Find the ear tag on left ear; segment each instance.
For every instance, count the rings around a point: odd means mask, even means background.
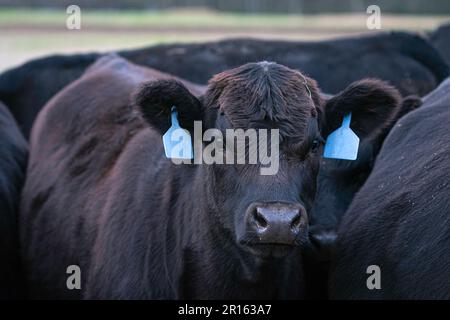
[[[348,113],[343,119],[342,126],[330,134],[327,139],[324,150],[324,157],[327,158],[339,159],[348,160],[356,160],[358,152],[359,144],[360,140],[358,136],[351,130],[350,125],[352,113]]]
[[[174,105],[171,111],[171,126],[162,137],[163,141],[163,144],[165,151],[166,158],[187,159],[193,159],[192,141],[190,133],[186,130],[180,127],[178,120],[178,114]]]

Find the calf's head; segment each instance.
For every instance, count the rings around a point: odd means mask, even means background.
[[[204,196],[209,216],[221,232],[245,251],[261,256],[282,256],[290,252],[296,246],[308,242],[308,214],[314,202],[323,139],[320,132],[328,132],[334,128],[333,114],[342,117],[335,107],[327,108],[320,96],[316,82],[296,71],[274,63],[263,62],[247,64],[219,74],[212,78],[205,94],[197,99],[183,85],[174,81],[162,81],[150,82],[142,86],[135,97],[135,103],[151,126],[163,134],[170,126],[170,116],[172,105],[177,107],[180,125],[191,132],[195,139],[200,138],[194,134],[194,120],[202,121],[203,141],[207,140],[232,148],[234,162],[227,161],[230,149],[214,156],[225,161],[208,164],[186,165],[186,170],[198,170],[195,175],[198,182],[206,186]],[[278,148],[268,148],[273,152],[277,152],[277,170],[269,175],[261,174],[261,160],[251,164],[250,157],[256,153],[260,156],[261,144],[259,138],[262,134],[261,129],[269,130],[276,129],[277,134],[268,136],[267,144]],[[239,162],[236,157],[240,138],[244,143],[246,153],[244,162]],[[242,130],[244,137],[228,136],[229,130]],[[217,129],[222,135],[211,134],[211,129]]]

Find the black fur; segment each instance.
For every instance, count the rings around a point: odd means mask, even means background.
[[[5,105],[0,102],[0,254],[1,258],[0,269],[0,300],[5,299],[15,299],[24,297],[23,276],[19,259],[18,235],[17,224],[18,206],[20,199],[20,193],[24,182],[28,151],[28,147],[26,142],[18,128],[16,123]]]
[[[430,41],[437,50],[448,64],[450,65],[450,23],[448,23],[441,26],[436,30],[429,35]]]
[[[423,106],[400,119],[388,136],[377,158],[375,166],[367,181],[358,193],[344,216],[339,229],[337,250],[334,257],[330,282],[330,293],[333,298],[344,299],[450,299],[450,285],[448,278],[450,271],[450,228],[449,217],[450,203],[448,197],[450,190],[450,139],[448,122],[450,122],[450,78],[439,87],[424,99]],[[381,290],[368,290],[366,286],[366,270],[369,265],[378,265],[381,269]]]

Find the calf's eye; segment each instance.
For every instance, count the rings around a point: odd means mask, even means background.
[[[315,152],[319,149],[321,142],[319,139],[314,139],[312,143],[311,144],[311,149],[310,147],[311,152]]]

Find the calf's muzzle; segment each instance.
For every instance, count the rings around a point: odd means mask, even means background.
[[[301,204],[280,202],[272,202],[270,203],[253,203],[248,209],[246,217],[247,221],[246,225],[248,234],[253,234],[254,244],[274,244],[291,245],[295,244],[295,240],[304,229],[307,223],[306,211]]]

